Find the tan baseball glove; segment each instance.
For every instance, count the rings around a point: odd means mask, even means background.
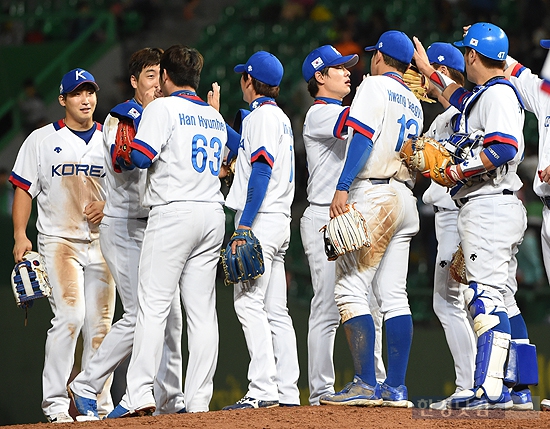
[[[421,101],[429,103],[435,103],[435,100],[429,98],[427,94],[429,86],[429,80],[423,75],[419,71],[415,66],[411,65],[403,75],[403,79],[405,83],[417,98]]]
[[[456,251],[452,256],[451,263],[449,270],[450,276],[456,281],[463,284],[468,284],[466,277],[466,268],[463,251],[460,243]]]
[[[400,151],[400,157],[410,170],[422,173],[425,177],[429,177],[434,181],[439,184],[446,187],[454,187],[457,183],[449,177],[445,171],[448,165],[453,164],[451,155],[443,145],[434,139],[427,137],[419,137],[405,141]]]
[[[370,240],[366,222],[361,213],[352,205],[346,204],[347,211],[341,215],[332,218],[327,225],[323,226],[319,232],[324,232],[325,252],[329,261],[335,260],[340,256],[346,253],[361,249],[366,246],[370,246]]]

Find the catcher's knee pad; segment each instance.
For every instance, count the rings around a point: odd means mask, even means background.
[[[500,323],[500,319],[497,315],[491,314],[497,309],[490,297],[486,296],[487,286],[474,282],[470,282],[469,287],[464,291],[464,296],[467,306],[474,321],[474,330],[477,336],[479,337],[490,329],[492,329]]]
[[[517,384],[526,385],[534,385],[538,384],[538,365],[536,349],[535,345],[528,343],[528,340],[512,340],[510,343],[510,347],[504,382],[508,387],[512,387]]]
[[[489,330],[479,336],[477,344],[476,364],[474,376],[474,388],[476,391],[476,396],[480,397],[484,392],[490,400],[496,401],[500,398],[505,375],[505,366],[510,346],[510,334],[503,333],[497,331]]]

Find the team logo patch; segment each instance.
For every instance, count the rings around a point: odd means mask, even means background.
[[[441,62],[442,62],[446,59],[445,58],[443,55],[439,55],[438,57],[438,61]]]
[[[249,65],[247,68],[248,72],[251,72],[253,69],[252,65]]]
[[[311,64],[316,70],[322,67],[324,64],[323,59],[322,61],[321,57],[319,57],[317,58],[311,62]]]
[[[134,118],[136,118],[140,116],[140,112],[139,112],[134,108],[133,108],[127,113]]]
[[[378,44],[378,48],[379,50],[382,46],[383,48],[383,42],[381,42]]]
[[[60,153],[62,150],[63,149],[59,147],[55,147],[57,148],[54,148],[54,150],[56,153]]]
[[[478,46],[478,40],[474,38],[473,37],[470,41],[470,45],[474,46]]]

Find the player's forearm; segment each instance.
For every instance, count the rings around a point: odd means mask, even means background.
[[[370,155],[374,143],[368,137],[356,132],[351,140],[343,170],[339,179],[336,189],[342,191],[348,191],[353,181],[357,175],[364,167]]]
[[[262,204],[266,194],[272,170],[269,164],[261,161],[253,162],[252,169],[248,184],[247,200],[239,224],[243,226],[251,227],[254,220]]]
[[[463,163],[447,167],[447,174],[456,182],[489,172],[499,167],[512,160],[517,153],[517,148],[509,144],[501,143],[496,143],[487,147],[478,155]]]
[[[15,190],[12,209],[12,215],[14,231],[14,238],[16,241],[20,239],[27,239],[26,231],[32,207],[32,196],[17,186]]]

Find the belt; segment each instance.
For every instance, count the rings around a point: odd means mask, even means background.
[[[550,209],[550,196],[543,196],[545,197],[540,197],[540,198],[542,202],[546,207]]]
[[[368,179],[371,184],[375,185],[384,184],[388,184],[390,183],[390,179],[389,178],[385,179],[373,178],[369,178],[371,179]]]
[[[465,197],[455,200],[455,204],[458,208],[462,207],[472,199],[483,196],[485,195],[476,195],[478,196],[469,197]],[[513,195],[514,193],[513,191],[506,189],[504,189],[501,193],[497,194],[492,194],[495,195]],[[490,196],[491,194],[487,195],[485,196]]]

